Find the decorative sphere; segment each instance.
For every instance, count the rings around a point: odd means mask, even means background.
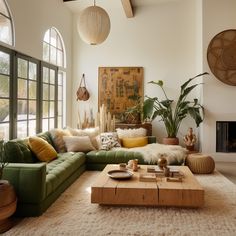
[[[109,35],[110,29],[110,21],[109,17],[107,13],[103,8],[96,6],[91,6],[83,10],[78,19],[77,26],[78,31],[81,38],[81,39],[87,43],[92,45],[96,45],[101,43],[106,40],[107,36]]]
[[[162,157],[161,156],[158,160],[158,167],[159,165],[160,169],[164,169],[162,168],[167,167],[167,162],[166,158]]]

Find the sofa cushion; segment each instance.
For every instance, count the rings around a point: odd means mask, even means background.
[[[132,128],[127,129],[123,129],[119,128],[116,129],[118,136],[119,139],[127,138],[140,137],[145,137],[147,135],[147,131],[146,129],[141,127],[142,128],[138,128],[130,129]]]
[[[129,152],[121,150],[113,151],[105,151],[102,150],[98,151],[91,151],[86,154],[86,161],[89,165],[92,164],[110,164],[127,163],[129,160],[134,159],[138,159],[138,163],[141,164],[148,164],[146,163],[145,163],[141,153],[137,152]]]
[[[63,138],[65,142],[66,147],[69,153],[70,152],[87,152],[93,150],[95,150],[95,148],[92,144],[90,139],[89,136],[64,136]]]
[[[75,152],[69,152],[65,153],[60,153],[58,154],[58,158],[47,164],[46,171],[47,175],[46,176],[46,197],[50,194],[61,184],[70,176],[81,166],[86,163],[85,162],[85,154],[81,152],[73,153]]]
[[[121,147],[120,143],[119,142],[118,137],[116,132],[105,132],[100,134],[100,143],[99,145],[101,150],[107,150],[107,151],[114,147]]]
[[[48,142],[43,139],[39,137],[30,137],[29,140],[29,145],[31,149],[35,154],[39,160],[43,162],[47,162],[51,161],[57,157],[57,153],[53,147]]]
[[[122,146],[126,148],[140,147],[144,146],[148,144],[148,137],[136,137],[134,138],[123,138],[122,141]]]
[[[28,145],[28,139],[13,139],[15,140],[11,140],[5,143],[5,151],[6,161],[9,163],[33,163],[38,161],[36,157],[31,151]]]
[[[52,129],[50,132],[55,148],[58,151],[56,152],[63,153],[67,151],[67,150],[64,139],[62,138],[65,136],[72,136],[69,130],[65,129],[61,129],[55,128],[57,129]]]

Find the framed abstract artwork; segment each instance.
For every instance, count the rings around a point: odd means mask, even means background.
[[[143,67],[99,67],[98,76],[98,102],[99,108],[103,103],[106,108],[110,113],[116,117],[116,121],[119,122],[122,120],[122,116],[127,109],[137,104],[137,99],[143,99]]]

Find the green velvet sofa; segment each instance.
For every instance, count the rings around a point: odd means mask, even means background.
[[[30,149],[28,145],[28,139],[16,139],[8,141],[5,145],[5,154],[8,162],[9,162],[8,166],[4,168],[3,175],[3,179],[9,180],[14,187],[18,198],[18,201],[16,215],[23,216],[39,216],[59,197],[61,193],[77,179],[86,169],[91,170],[102,170],[108,163],[115,164],[127,162],[132,159],[138,159],[140,164],[145,164],[141,154],[137,152],[115,151],[91,151],[87,153],[79,152],[74,152],[58,153],[58,157],[54,160],[48,163],[43,162],[39,162],[35,155]],[[47,132],[37,135],[44,139],[54,147],[54,144],[50,132]],[[148,142],[150,143],[156,141],[155,137],[149,137]]]

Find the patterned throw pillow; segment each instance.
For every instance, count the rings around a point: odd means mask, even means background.
[[[124,129],[118,128],[116,129],[119,139],[128,138],[141,137],[145,137],[147,135],[147,131],[146,129],[141,127],[142,128],[128,129]]]
[[[103,150],[109,150],[114,147],[121,147],[121,146],[118,139],[117,133],[113,132],[107,132],[105,133],[101,133],[100,136],[100,142],[101,144],[100,149]]]

